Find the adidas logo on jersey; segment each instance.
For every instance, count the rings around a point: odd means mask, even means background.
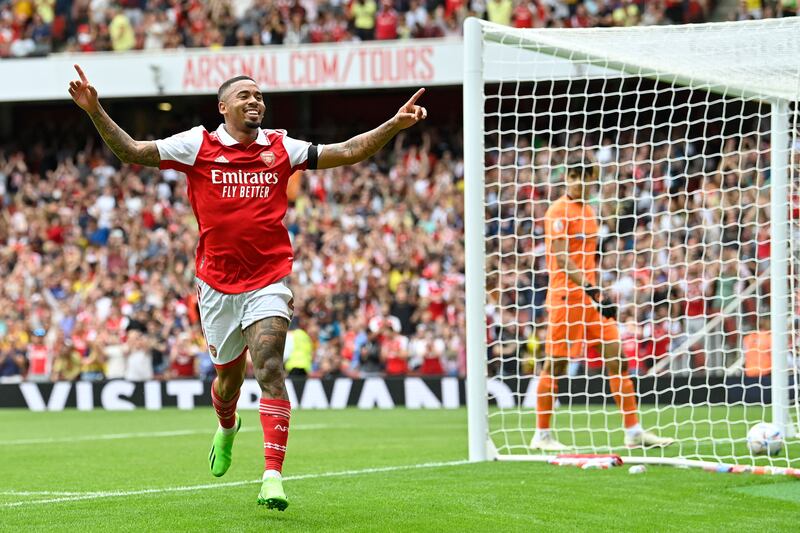
[[[229,163],[229,161],[224,157],[226,156],[222,155],[220,156],[214,160],[214,162],[219,163]]]

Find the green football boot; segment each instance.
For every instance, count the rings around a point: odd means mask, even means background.
[[[287,508],[289,503],[282,486],[282,478],[269,477],[263,480],[257,501],[258,505],[266,505],[268,509],[276,509],[282,512]]]
[[[209,464],[212,475],[216,477],[220,477],[224,475],[230,467],[232,459],[232,448],[234,440],[241,427],[241,417],[236,413],[236,432],[226,435],[219,426],[215,434],[209,456]]]

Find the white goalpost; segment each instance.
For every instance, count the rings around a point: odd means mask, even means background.
[[[586,345],[569,362],[569,375],[560,378],[552,430],[573,453],[621,454],[626,462],[699,466],[723,464],[800,468],[798,354],[800,346],[800,124],[800,21],[799,17],[758,21],[656,27],[518,30],[469,18],[465,24],[464,119],[467,385],[470,460],[546,460],[550,457],[528,447],[536,427],[537,376],[543,362],[548,313],[545,305],[548,277],[545,261],[544,212],[563,193],[566,170],[576,163],[594,168],[597,181],[590,203],[598,219],[598,285],[617,306],[623,354],[636,387],[641,425],[677,442],[664,449],[625,449],[621,417],[609,390],[600,353]],[[752,456],[746,441],[748,429],[762,420],[776,424],[787,438],[781,452],[773,456]]]

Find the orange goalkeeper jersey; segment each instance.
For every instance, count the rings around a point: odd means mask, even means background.
[[[550,206],[545,215],[545,228],[546,262],[549,275],[548,306],[554,297],[567,297],[583,299],[583,290],[569,279],[565,270],[558,266],[553,249],[553,240],[566,238],[569,258],[584,275],[585,279],[592,284],[596,284],[596,268],[598,225],[594,209],[585,202],[571,199],[566,195],[561,197]]]

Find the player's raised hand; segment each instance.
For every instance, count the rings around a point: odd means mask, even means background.
[[[69,85],[69,93],[77,105],[88,113],[92,113],[97,110],[99,106],[97,92],[95,88],[90,84],[86,76],[79,65],[75,64],[74,67],[78,74],[80,79],[71,81]]]
[[[425,89],[421,88],[400,108],[395,117],[397,123],[401,129],[407,128],[426,118],[427,116],[426,108],[416,105],[416,101],[420,98],[425,91]]]

